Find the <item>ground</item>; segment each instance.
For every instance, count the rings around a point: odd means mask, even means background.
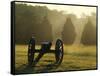
[[[62,71],[68,71],[83,70],[90,69],[94,69],[98,68],[96,66],[97,62],[96,64],[97,60],[96,62],[97,59],[95,58],[97,57],[96,54],[96,46],[90,46],[76,45],[78,46],[74,45],[64,45],[64,55],[63,62],[57,67],[56,68],[53,64],[55,61],[55,55],[53,54],[45,54],[41,59],[36,66],[32,67],[31,68],[27,66],[27,54],[28,46],[26,45],[16,45],[15,48],[15,72],[16,74],[35,73],[53,72]],[[40,49],[40,46],[36,46],[35,48]],[[54,49],[54,46],[51,48]],[[36,56],[38,55],[37,53]]]

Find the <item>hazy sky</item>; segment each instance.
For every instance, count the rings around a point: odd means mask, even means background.
[[[58,5],[50,4],[46,4],[32,3],[26,3],[26,4],[34,6],[38,5],[39,6],[46,6],[51,10],[55,10],[55,9],[59,11],[64,11],[65,14],[73,13],[74,14],[78,17],[79,17],[83,14],[87,15],[91,15],[92,12],[96,13],[96,7],[90,7],[80,6],[76,6],[62,5]]]

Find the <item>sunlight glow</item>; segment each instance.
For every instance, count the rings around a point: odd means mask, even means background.
[[[69,5],[65,4],[67,5],[62,5],[48,4],[34,3],[28,3],[16,2],[17,3],[30,5],[35,6],[44,6],[48,7],[48,9],[52,10],[63,11],[65,15],[66,14],[74,14],[78,17],[81,17],[83,14],[86,15],[90,16],[92,12],[93,13],[96,13],[96,7],[80,6],[75,6]]]

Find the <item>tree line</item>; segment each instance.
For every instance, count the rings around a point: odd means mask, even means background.
[[[27,44],[32,35],[36,38],[36,40],[35,38],[37,44],[39,44],[43,41],[53,41],[52,30],[52,25],[49,20],[48,18],[48,14],[49,12],[53,12],[54,11],[50,10],[45,6],[33,6],[25,4],[16,4],[15,7],[15,40],[16,44]],[[73,44],[74,41],[76,36],[75,26],[74,26],[73,22],[69,16],[67,19],[66,17],[66,21],[65,21],[63,29],[61,33],[63,42],[65,43],[63,44]],[[85,45],[92,45],[96,44],[96,27],[93,26],[92,22],[88,19],[87,23],[85,25],[83,32],[82,31],[81,43]],[[60,13],[57,11],[56,10],[55,14],[59,13],[60,14],[62,14],[62,12]]]

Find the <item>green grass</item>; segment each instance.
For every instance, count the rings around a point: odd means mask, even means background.
[[[38,63],[35,67],[30,67],[32,68],[27,67],[27,54],[28,46],[26,45],[16,45],[15,52],[15,62],[16,74],[29,73],[35,73],[48,72],[63,71],[79,70],[92,69],[96,69],[96,46],[81,46],[83,45],[78,46],[72,45],[74,46],[68,45],[64,45],[64,56],[63,61],[59,67],[55,67],[54,65],[49,65],[52,64],[55,62],[55,55],[53,54],[45,54]],[[40,49],[40,46],[36,46],[36,48]],[[51,48],[54,49],[54,46]],[[37,53],[36,56],[38,55]]]

